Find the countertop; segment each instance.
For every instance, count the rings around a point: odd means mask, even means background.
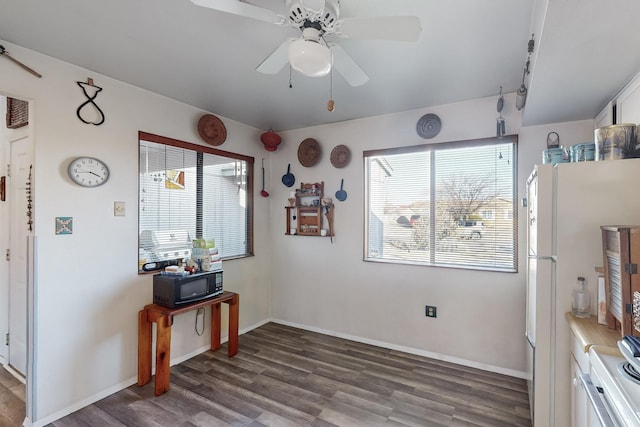
[[[597,320],[597,316],[592,316],[588,318],[576,318],[570,311],[565,315],[571,330],[578,340],[585,353],[588,352],[591,346],[595,345],[611,347],[617,350],[617,341],[622,339],[620,331],[616,330],[610,329],[605,325],[598,324]]]

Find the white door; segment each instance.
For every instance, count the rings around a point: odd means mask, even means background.
[[[27,182],[29,178],[32,161],[32,148],[31,140],[27,135],[10,142],[10,174],[8,181],[10,204],[10,255],[9,278],[9,337],[8,364],[24,376],[26,372],[27,348],[27,237],[32,233],[28,224],[28,217]]]

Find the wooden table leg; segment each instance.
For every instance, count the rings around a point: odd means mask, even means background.
[[[142,386],[150,382],[152,369],[151,365],[152,355],[152,323],[149,321],[146,310],[141,310],[138,314],[138,385]]]
[[[156,323],[157,323],[156,356],[155,396],[157,396],[162,394],[169,390],[170,376],[170,355],[171,329],[172,321],[171,316],[161,316]]]
[[[211,304],[211,350],[213,351],[218,349],[221,345],[221,303]]]
[[[239,322],[239,295],[235,295],[232,300],[228,302],[229,310],[229,320],[228,343],[228,356],[230,357],[235,356],[238,352],[238,344]]]

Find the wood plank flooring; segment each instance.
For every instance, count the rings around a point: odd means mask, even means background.
[[[25,416],[25,385],[17,379],[10,373],[0,366],[0,427],[10,427],[21,426]]]
[[[530,426],[527,388],[524,380],[324,335],[273,323],[269,323],[241,336],[239,354],[231,359],[226,356],[226,346],[215,352],[206,352],[171,368],[170,392],[158,397],[153,396],[153,381],[143,387],[132,386],[52,423],[50,427],[101,426],[179,426],[185,427],[248,426],[413,426]]]

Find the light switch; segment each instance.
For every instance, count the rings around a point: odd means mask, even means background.
[[[115,203],[114,201],[114,216],[125,216],[125,202],[120,202],[116,201]]]

